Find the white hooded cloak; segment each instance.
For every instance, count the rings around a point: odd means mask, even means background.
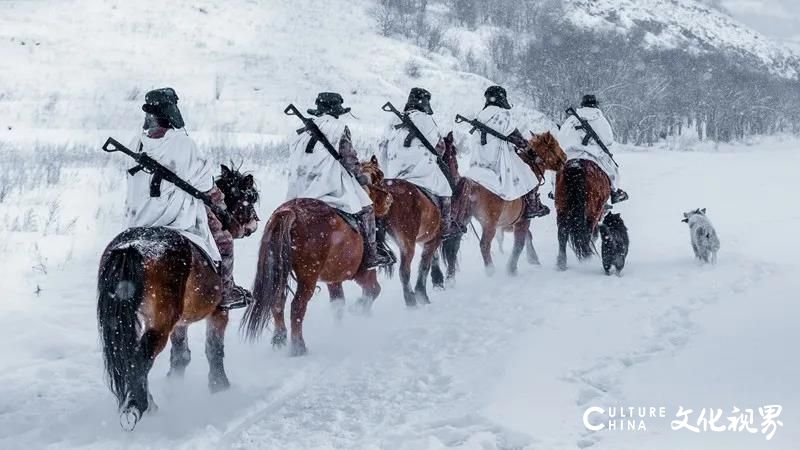
[[[586,159],[595,162],[608,176],[614,190],[619,189],[619,171],[615,164],[592,138],[586,146],[581,143],[586,134],[584,130],[576,130],[575,126],[580,126],[580,122],[573,116],[569,116],[561,127],[557,134],[557,139],[564,150],[568,159]],[[579,116],[587,121],[609,150],[613,151],[614,140],[612,128],[600,109],[583,107],[576,110]]]

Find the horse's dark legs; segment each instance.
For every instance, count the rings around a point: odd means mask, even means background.
[[[287,342],[287,328],[285,323],[284,314],[285,305],[284,302],[277,301],[272,304],[272,310],[274,326],[272,341],[273,348],[280,348],[285,346]]]
[[[534,265],[539,265],[541,264],[537,253],[533,245],[532,240],[532,233],[529,228],[526,235],[525,244],[527,259],[528,263]]]
[[[525,245],[525,241],[528,233],[529,221],[525,220],[518,223],[514,226],[514,239],[512,251],[508,261],[507,270],[508,274],[513,275],[517,274],[519,258]]]
[[[567,224],[558,223],[558,237],[559,249],[557,261],[557,270],[563,271],[567,269],[567,259],[566,250],[568,238],[568,233]]]
[[[228,321],[228,313],[217,309],[207,318],[206,341],[206,354],[209,364],[209,373],[208,377],[209,389],[213,393],[225,390],[229,388],[230,384],[224,369],[224,342],[225,332]]]
[[[415,289],[416,298],[423,303],[428,304],[430,303],[426,287],[427,277],[431,267],[434,256],[441,243],[440,240],[436,239],[425,243],[423,246],[423,250],[420,261],[417,281]]]
[[[327,286],[329,292],[330,302],[334,315],[337,320],[341,320],[344,314],[345,298],[342,283],[328,283]]]
[[[480,249],[484,262],[486,273],[491,276],[495,273],[495,270],[491,254],[491,245],[497,230],[495,226],[482,223],[482,234],[480,242]]]
[[[120,419],[122,427],[129,431],[133,429],[144,412],[155,412],[158,408],[149,392],[148,385],[148,375],[156,357],[164,348],[169,338],[169,332],[149,328],[142,336],[138,345],[138,355],[132,375],[133,382],[126,399],[120,408],[121,415]]]
[[[191,352],[187,343],[187,335],[188,325],[179,325],[174,328],[171,334],[170,368],[167,375],[171,377],[183,378],[186,366],[190,363],[191,357]]]
[[[444,275],[441,269],[439,251],[434,251],[431,268],[431,279],[434,289],[444,289]]]
[[[290,315],[291,321],[291,341],[290,354],[293,356],[300,356],[307,353],[307,348],[304,341],[302,330],[303,322],[308,303],[314,293],[315,287],[314,283],[310,284],[304,283],[298,280],[298,284],[295,295],[291,304],[291,311]]]
[[[417,305],[417,300],[415,295],[410,286],[411,265],[415,252],[415,243],[401,242],[397,242],[401,252],[400,263],[400,267],[399,271],[405,302],[408,307],[413,307]]]
[[[381,289],[380,285],[377,279],[377,272],[375,269],[360,273],[355,279],[356,283],[362,288],[362,295],[357,304],[362,314],[369,314],[373,303],[380,293]]]

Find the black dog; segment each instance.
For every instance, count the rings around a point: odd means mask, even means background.
[[[610,267],[615,266],[617,276],[621,276],[621,272],[625,264],[629,246],[629,239],[627,229],[620,215],[620,214],[607,213],[602,223],[598,225],[599,230],[602,238],[602,257],[603,265],[606,275],[610,275]]]

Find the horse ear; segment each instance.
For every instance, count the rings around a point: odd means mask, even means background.
[[[705,215],[706,213],[706,208],[702,208],[700,211],[700,213]]]
[[[370,159],[370,162],[374,164],[378,165],[378,160],[375,154],[373,154]]]
[[[242,184],[243,182],[243,188],[246,189],[250,189],[254,187],[254,178],[252,174],[249,174],[244,177]]]
[[[221,166],[222,176],[225,177],[230,176],[232,173],[231,169],[226,166],[227,165],[221,164]]]

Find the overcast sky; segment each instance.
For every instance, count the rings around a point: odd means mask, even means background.
[[[722,4],[735,18],[768,36],[783,40],[791,39],[800,42],[800,0],[720,0]]]

